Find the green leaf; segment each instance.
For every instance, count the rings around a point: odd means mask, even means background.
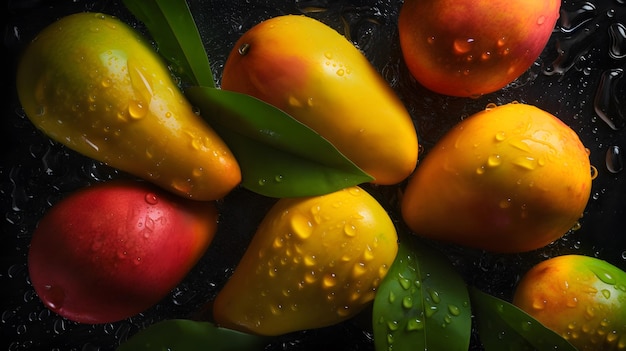
[[[468,290],[464,281],[445,256],[435,249],[410,238],[400,240],[399,251],[397,257],[381,284],[376,295],[373,306],[373,327],[374,343],[376,351],[404,351],[427,350],[468,351],[471,333],[471,310]]]
[[[472,305],[476,315],[480,339],[486,351],[501,351],[505,350],[516,351],[526,350],[531,351],[576,351],[576,348],[558,334],[544,326],[538,321],[516,306],[472,287],[470,293]]]
[[[248,351],[263,350],[268,342],[267,338],[218,327],[208,322],[200,322],[183,319],[172,319],[156,323],[137,333],[119,346],[116,351],[161,351],[165,350],[188,351]]]
[[[242,170],[242,186],[259,194],[272,197],[291,197],[321,195],[373,180],[371,176],[364,172],[334,147],[330,142],[308,127],[277,108],[249,95],[208,87],[189,87],[185,93],[194,106],[198,107],[202,115],[226,142],[238,161]]]
[[[144,24],[157,44],[159,53],[173,66],[176,74],[183,77],[192,85],[198,85],[214,87],[215,84],[208,58],[195,22],[187,4],[186,0],[123,0],[124,4],[134,16]]]

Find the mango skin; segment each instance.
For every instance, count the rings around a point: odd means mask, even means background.
[[[463,97],[479,96],[499,90],[523,74],[540,55],[547,43],[559,16],[561,0],[532,0],[520,1],[498,0],[405,0],[399,14],[399,37],[404,59],[412,75],[425,87],[440,94]]]
[[[22,53],[17,72],[17,87],[19,98],[26,114],[35,126],[51,138],[84,155],[154,183],[178,195],[197,200],[213,200],[221,198],[241,182],[241,172],[237,162],[227,146],[211,127],[198,116],[178,88],[165,64],[147,42],[129,26],[113,17],[98,13],[79,13],[64,17],[44,29]]]
[[[319,21],[305,16],[286,15],[272,18],[258,24],[247,31],[236,43],[225,64],[221,84],[223,89],[251,95],[277,107],[317,132],[328,140],[340,151],[362,169],[376,179],[372,183],[383,184],[396,184],[403,180],[414,170],[417,161],[418,147],[417,134],[410,116],[402,103],[388,84],[354,45],[333,29]]]
[[[540,262],[525,274],[516,289],[513,300],[514,304],[566,339],[580,351],[609,351],[626,350],[626,273],[610,263],[593,257],[572,254],[559,256]]]
[[[534,106],[518,103],[511,103],[499,106],[491,106],[461,121],[439,140],[420,163],[406,186],[401,203],[401,215],[408,226],[416,235],[494,252],[509,253],[530,251],[544,246],[558,239],[574,226],[582,215],[590,195],[592,177],[588,152],[575,132],[553,115]]]
[[[397,232],[387,213],[373,197],[361,188],[355,186],[321,196],[294,198],[282,198],[270,209],[260,224],[249,246],[233,274],[218,294],[213,304],[213,314],[216,323],[220,326],[249,333],[272,336],[333,325],[354,316],[373,301],[377,288],[393,262],[398,251]]]
[[[29,278],[37,294],[46,307],[71,321],[93,324],[109,323],[131,317],[148,309],[166,297],[183,279],[201,258],[214,238],[218,223],[218,211],[214,201],[195,201],[177,196],[145,181],[123,180],[115,180],[95,184],[72,193],[57,203],[44,214],[32,235],[28,253]]]

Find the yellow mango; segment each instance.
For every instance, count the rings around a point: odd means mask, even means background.
[[[17,74],[17,87],[19,98],[26,114],[35,126],[51,138],[82,154],[154,183],[178,195],[197,200],[214,200],[222,197],[241,182],[240,166],[222,139],[195,112],[174,81],[166,65],[142,36],[126,24],[111,16],[97,13],[80,13],[67,16],[50,25],[41,32],[24,51],[19,63]]]
[[[352,317],[373,301],[376,290],[393,262],[398,251],[397,232],[385,209],[368,192],[356,186],[321,196],[290,198],[283,198],[277,201],[261,222],[252,240],[230,279],[217,295],[213,305],[213,312],[216,323],[220,326],[254,334],[274,336],[300,330],[324,327],[338,323]]]
[[[238,40],[226,61],[221,84],[223,89],[249,94],[283,110],[327,139],[340,151],[362,169],[374,177],[377,184],[395,184],[405,179],[415,169],[418,152],[418,141],[414,125],[404,106],[392,89],[366,58],[354,45],[332,28],[312,18],[298,15],[286,15],[272,18],[262,22],[251,28]]]
[[[534,250],[549,244],[567,233],[577,222],[582,215],[590,195],[592,176],[588,152],[575,132],[555,116],[534,106],[520,103],[512,103],[499,106],[491,106],[461,121],[445,135],[425,157],[409,180],[401,202],[402,217],[415,234],[428,238],[496,252],[520,252]]]

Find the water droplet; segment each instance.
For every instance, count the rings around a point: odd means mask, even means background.
[[[57,286],[45,285],[44,297],[46,305],[52,310],[56,310],[57,311],[62,308],[65,298],[65,293],[63,289]]]
[[[413,300],[411,296],[405,296],[402,300],[402,306],[407,309],[409,309],[413,307]]]
[[[487,164],[490,167],[496,167],[500,165],[502,160],[499,154],[493,154],[488,157]]]
[[[472,38],[469,38],[465,39],[458,39],[454,40],[453,45],[453,52],[458,55],[460,54],[464,54],[468,52],[472,49],[472,44],[474,43],[474,39]]]
[[[299,238],[303,240],[309,238],[313,231],[313,225],[306,216],[296,213],[291,217],[290,222],[291,227],[293,231],[297,236]]]
[[[545,299],[539,298],[535,298],[537,299],[533,300],[532,307],[533,309],[538,310],[543,310],[546,306],[547,302]]]
[[[343,76],[345,74],[345,70],[340,68],[340,70],[339,68],[336,72],[336,74],[339,76]]]
[[[238,53],[242,56],[243,56],[247,55],[250,49],[251,45],[248,43],[243,43],[239,46],[238,51]]]
[[[506,135],[504,131],[499,131],[501,132],[496,133],[495,138],[496,141],[504,141],[506,137]]]
[[[360,263],[355,264],[352,271],[352,276],[355,277],[359,277],[366,273],[367,271],[366,265],[362,262],[358,262]]]
[[[158,202],[158,198],[156,194],[151,192],[148,193],[147,192],[144,198],[147,203],[152,205],[156,205]]]
[[[424,329],[424,324],[422,320],[418,319],[411,319],[409,320],[408,320],[406,329],[409,331],[419,331]]]
[[[336,285],[337,281],[336,280],[336,274],[334,273],[329,273],[331,274],[327,274],[323,277],[322,282],[324,288],[330,288]]]
[[[136,119],[140,119],[146,116],[148,111],[148,109],[143,102],[135,100],[131,100],[129,103],[128,107],[128,111],[131,118]]]
[[[597,13],[596,7],[593,3],[589,2],[584,2],[580,7],[575,9],[571,9],[566,6],[562,6],[559,19],[560,25],[560,29],[562,32],[569,33],[575,30],[583,24],[587,22],[596,17]]]
[[[578,31],[578,27],[583,25],[586,21],[575,26],[568,32],[565,25],[561,25],[561,30],[567,33],[572,32],[576,29],[574,34],[563,37],[558,37],[556,43],[558,54],[557,58],[553,62],[549,70],[545,70],[544,74],[550,75],[555,74],[563,74],[575,65],[590,49],[598,37],[596,33],[599,27],[594,23],[600,20],[599,16],[598,19],[587,25],[582,29]],[[590,15],[595,16],[595,12]]]
[[[440,303],[441,299],[438,292],[434,290],[428,289],[428,292],[433,303]]]
[[[394,303],[396,299],[396,296],[394,292],[392,291],[390,291],[388,296],[388,300],[390,303]]]
[[[545,22],[545,16],[541,15],[543,16],[539,16],[537,19],[537,24],[539,25],[543,25]]]
[[[611,295],[611,292],[607,289],[603,289],[602,288],[601,293],[606,299],[610,299]]]
[[[497,105],[494,103],[489,103],[485,106],[485,110],[488,111],[492,109],[497,108]]]
[[[258,185],[263,186],[266,184],[267,180],[262,178],[258,180]]]
[[[272,245],[274,249],[278,249],[283,247],[284,243],[284,238],[280,237],[276,237],[274,240]]]
[[[609,55],[614,59],[620,60],[621,59],[626,58],[626,27],[621,23],[614,22],[610,25],[608,30],[611,40],[611,44],[609,50]]]
[[[533,157],[529,156],[525,156],[523,157],[519,157],[514,160],[513,161],[513,165],[514,164],[528,170],[534,170],[536,167],[536,161]]]
[[[399,322],[394,320],[395,321],[389,321],[387,322],[387,326],[390,331],[396,331],[399,327]]]
[[[616,130],[623,129],[626,124],[626,115],[624,115],[624,109],[617,92],[618,90],[617,84],[623,78],[623,69],[619,68],[605,70],[601,75],[599,84],[598,84],[594,99],[594,109],[597,115],[611,128]]]
[[[459,316],[461,314],[461,310],[455,305],[448,305],[448,309],[449,313],[453,316]]]
[[[573,298],[567,300],[566,302],[566,306],[571,308],[575,308],[578,304],[578,300],[577,297],[573,297]]]
[[[398,280],[403,289],[408,290],[411,286],[411,281],[408,279],[401,277]]]
[[[350,237],[354,237],[357,233],[357,228],[354,224],[350,223],[345,223],[344,228],[344,232],[346,235]]]
[[[305,266],[311,267],[316,265],[317,261],[315,256],[313,255],[305,255],[304,260],[304,261]]]
[[[308,284],[312,284],[316,282],[317,280],[316,272],[314,271],[310,271],[306,273],[304,277],[304,281]]]
[[[429,307],[425,309],[425,316],[428,318],[432,317],[438,310],[438,307],[436,306],[429,306]]]
[[[612,173],[620,173],[623,169],[623,158],[621,152],[620,147],[615,145],[608,148],[606,154],[606,168]]]
[[[337,314],[341,317],[345,317],[349,315],[350,314],[350,310],[349,306],[343,306],[343,308],[341,308],[337,309]]]

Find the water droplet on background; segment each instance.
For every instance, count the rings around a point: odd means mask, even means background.
[[[621,150],[619,146],[614,145],[609,147],[606,152],[606,168],[612,173],[620,173],[623,169],[624,163],[623,156]]]

